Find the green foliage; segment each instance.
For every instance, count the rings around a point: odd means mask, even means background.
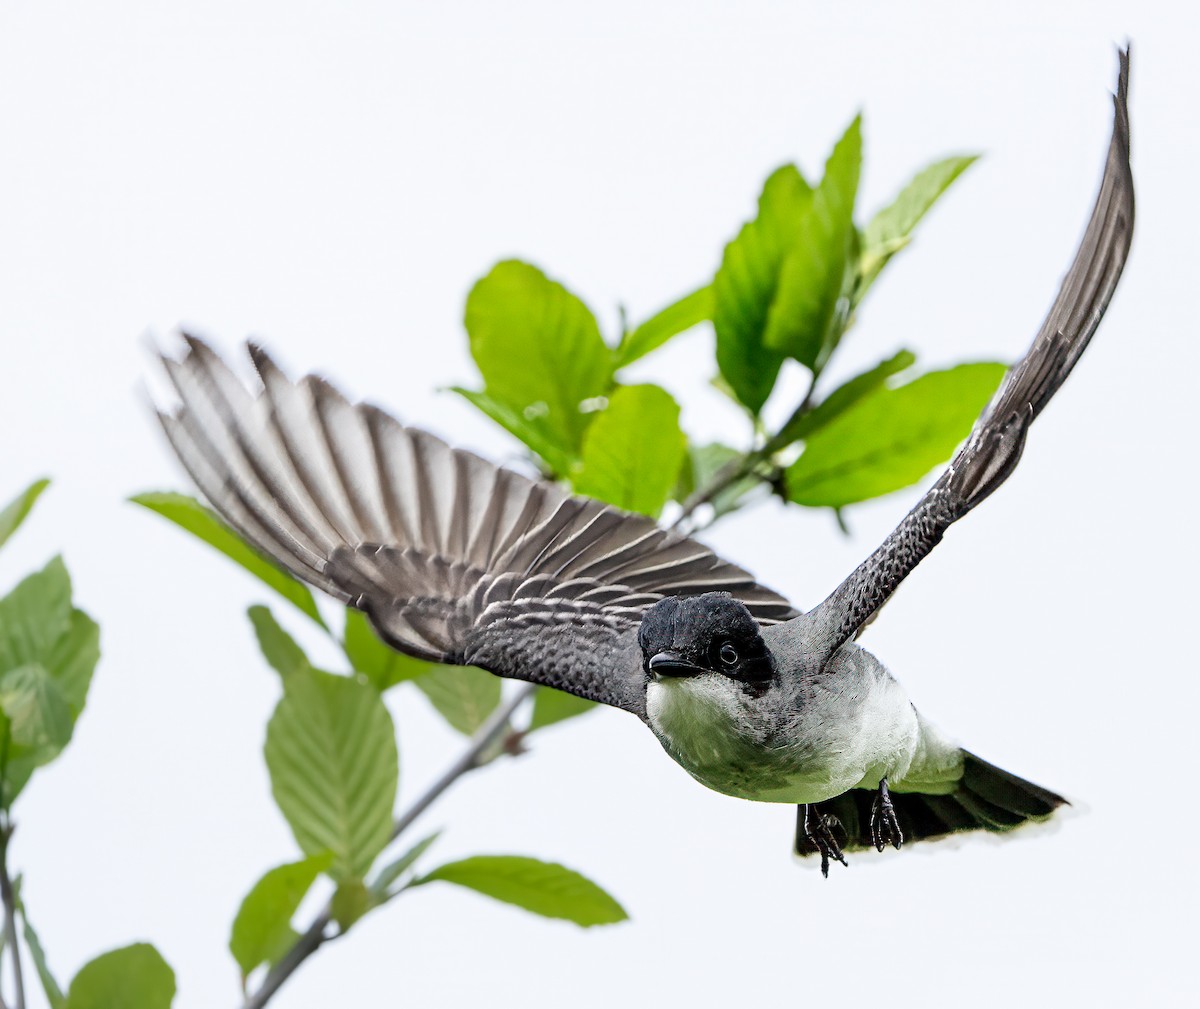
[[[332,853],[326,852],[271,869],[257,881],[242,902],[233,923],[228,947],[242,971],[243,982],[254,969],[263,964],[274,965],[298,937],[290,922],[321,871],[327,871],[332,863]]]
[[[7,809],[27,783],[33,771],[55,759],[69,741],[76,721],[85,704],[91,677],[99,658],[99,633],[96,624],[71,604],[71,581],[61,558],[54,558],[44,569],[23,579],[0,603],[0,806]]]
[[[394,894],[390,889],[421,857],[438,839],[440,832],[435,832],[418,842],[397,858],[383,867],[377,874],[371,885],[372,897],[378,902]]]
[[[916,358],[910,351],[902,350],[887,360],[845,382],[825,398],[820,404],[801,414],[785,430],[785,436],[788,441],[805,439],[856,404],[865,396],[879,388],[887,379],[904,371],[915,364]]]
[[[65,998],[49,967],[46,956],[39,937],[26,917],[25,909],[23,905],[19,907],[22,923],[22,934],[50,1009],[62,1009],[65,1003]]]
[[[619,387],[587,431],[583,445],[581,465],[574,475],[574,485],[577,492],[606,501],[626,510],[657,517],[675,485],[687,445],[686,438],[679,426],[679,406],[669,394],[654,384]]]
[[[330,874],[338,882],[361,881],[390,838],[392,814],[398,783],[398,756],[392,720],[377,691],[357,680],[299,667],[285,677],[283,697],[269,722],[264,750],[274,796],[304,854],[312,856],[333,852]]]
[[[615,368],[621,368],[643,357],[657,349],[675,336],[711,319],[713,311],[713,292],[711,287],[705,286],[687,295],[663,309],[646,321],[624,335],[615,353]]]
[[[295,671],[313,668],[303,651],[290,635],[281,627],[269,609],[265,606],[257,605],[249,608],[247,612],[253,626],[261,652],[271,666],[282,676],[286,677]]]
[[[977,155],[951,157],[932,163],[916,175],[897,196],[893,203],[879,211],[871,220],[864,230],[857,297],[860,299],[893,255],[907,245],[916,226],[937,200],[958,177],[978,159]]]
[[[144,493],[132,497],[131,501],[162,516],[222,553],[294,605],[321,626],[325,626],[312,595],[306,586],[252,549],[213,512],[193,498],[177,493]]]
[[[590,310],[579,299],[531,265],[516,261],[501,262],[474,286],[467,299],[465,319],[472,354],[484,379],[487,397],[516,414],[558,450],[572,457],[577,454],[590,418],[581,406],[609,392],[615,363]]]
[[[846,325],[848,310],[848,293],[854,281],[851,254],[856,235],[852,217],[861,166],[861,143],[860,120],[856,117],[827,160],[823,179],[806,203],[779,269],[775,298],[770,307],[762,339],[765,345],[800,362],[816,373],[823,366]]]
[[[465,735],[471,735],[481,726],[500,703],[502,691],[500,679],[486,671],[473,667],[435,666],[428,674],[414,681],[430,702],[452,727]]]
[[[469,888],[498,900],[513,904],[545,917],[564,919],[584,927],[621,922],[628,917],[621,905],[605,891],[582,875],[561,865],[518,856],[476,856],[443,865],[414,882],[413,886],[440,880]]]
[[[929,373],[897,389],[881,388],[862,398],[811,436],[801,457],[786,472],[789,499],[805,505],[839,507],[885,494],[914,483],[950,456],[994,393],[1006,371],[1002,364],[980,363]]]
[[[573,718],[595,709],[596,703],[565,692],[546,687],[539,687],[535,695],[532,715],[527,730],[532,731]]]
[[[170,1009],[176,990],[174,973],[152,944],[139,943],[108,952],[94,959],[80,969],[71,983],[63,1009]]]
[[[50,480],[42,479],[33,483],[0,511],[0,547],[15,533],[29,513],[40,495],[49,485]]]

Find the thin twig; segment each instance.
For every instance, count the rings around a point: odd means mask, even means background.
[[[392,833],[393,841],[463,775],[478,766],[482,756],[496,743],[507,727],[513,713],[537,688],[532,684],[525,684],[506,702],[496,709],[474,734],[465,750],[446,770],[395,822]],[[325,933],[332,921],[332,900],[319,913],[278,962],[268,973],[259,987],[243,1004],[243,1009],[262,1009],[280,987],[303,962],[325,943],[340,937],[343,932]]]
[[[811,411],[818,373],[813,374],[805,397],[777,433],[769,439],[759,448],[731,461],[717,472],[707,486],[699,489],[683,502],[681,511],[668,528],[676,530],[695,513],[698,508],[713,501],[716,496],[734,484],[754,473],[757,468],[770,460],[773,455],[796,441],[795,429],[801,420]]]
[[[0,898],[3,902],[4,912],[4,926],[6,942],[9,947],[14,975],[14,1009],[25,1009],[22,963],[17,938],[15,915],[15,897],[8,866],[8,849],[14,826],[6,816],[0,827]]]

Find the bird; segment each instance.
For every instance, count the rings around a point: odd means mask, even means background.
[[[160,354],[175,400],[157,411],[168,441],[196,485],[223,519],[253,547],[295,576],[365,614],[383,641],[400,652],[433,662],[480,667],[497,675],[549,687],[626,711],[646,723],[668,754],[701,784],[729,796],[797,806],[793,853],[819,863],[823,875],[852,852],[906,845],[969,831],[1003,832],[1051,817],[1067,800],[974,755],[924,719],[884,664],[855,640],[906,577],[954,524],[996,490],[1016,469],[1030,428],[1086,349],[1114,293],[1130,249],[1134,214],[1128,107],[1129,49],[1120,52],[1112,134],[1098,197],[1073,261],[1029,350],[1012,368],[949,465],[883,543],[817,606],[804,612],[692,537],[490,462],[397,420],[377,406],[351,402],[320,376],[291,381],[260,345],[247,344],[259,382],[249,388],[207,343],[185,333],[182,357]]]

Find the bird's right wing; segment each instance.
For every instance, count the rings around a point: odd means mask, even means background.
[[[190,337],[184,359],[163,361],[181,401],[176,410],[159,413],[167,436],[190,475],[219,513],[251,544],[298,577],[365,612],[386,642],[402,652],[437,662],[478,665],[502,676],[539,683],[644,715],[644,693],[636,633],[643,612],[664,596],[726,591],[743,602],[766,625],[796,615],[785,600],[696,541],[659,528],[655,522],[493,465],[401,423],[372,405],[352,404],[319,377],[291,382],[260,348],[250,348],[263,388],[252,394],[205,343]]]
[[[1130,249],[1134,216],[1134,190],[1129,158],[1128,73],[1129,49],[1121,52],[1113,131],[1099,194],[1078,251],[1050,310],[1026,356],[1011,369],[985,413],[941,477],[887,539],[824,602],[803,619],[807,632],[826,658],[857,633],[907,576],[941,539],[947,528],[986,498],[1013,472],[1019,460],[1029,427],[1066,378],[1089,343],[1113,295]]]

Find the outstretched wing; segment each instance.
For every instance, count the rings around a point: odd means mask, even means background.
[[[882,545],[803,622],[826,658],[857,633],[915,567],[935,547],[949,527],[987,497],[1011,474],[1019,460],[1029,427],[1066,378],[1089,343],[1113,295],[1130,249],[1134,215],[1134,191],[1129,159],[1128,77],[1129,51],[1121,52],[1113,132],[1097,202],[1073,263],[1027,355],[1011,369],[986,412],[942,476]]]
[[[182,402],[175,411],[159,413],[169,440],[193,479],[218,512],[248,541],[293,574],[366,613],[386,641],[401,652],[437,662],[479,665],[497,674],[550,686],[644,715],[644,694],[635,633],[643,611],[665,596],[728,591],[765,624],[795,616],[788,602],[694,540],[660,529],[654,522],[500,468],[420,430],[405,427],[375,406],[350,403],[329,384],[313,375],[293,384],[260,348],[249,347],[263,387],[252,394],[205,343],[189,337],[186,356],[163,362]]]

